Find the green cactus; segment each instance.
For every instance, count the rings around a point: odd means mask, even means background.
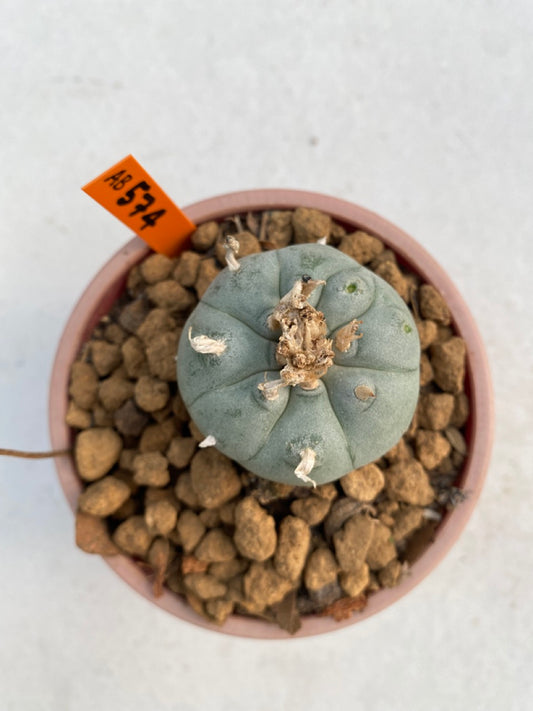
[[[321,244],[299,245],[248,256],[237,262],[233,249],[237,246],[232,239],[229,244],[228,267],[214,280],[184,326],[178,349],[178,380],[180,392],[193,420],[216,447],[248,470],[264,478],[294,485],[316,485],[336,480],[348,472],[380,457],[398,441],[411,421],[418,399],[420,347],[416,325],[404,302],[387,283],[340,251]]]

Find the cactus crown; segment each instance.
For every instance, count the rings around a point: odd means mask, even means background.
[[[230,252],[229,267],[216,277],[185,325],[178,349],[178,384],[185,404],[202,433],[215,437],[217,448],[260,477],[291,484],[315,485],[335,480],[348,472],[380,457],[398,441],[410,423],[418,399],[420,346],[416,326],[404,302],[386,282],[334,248],[318,244],[304,244],[248,256],[237,262]]]

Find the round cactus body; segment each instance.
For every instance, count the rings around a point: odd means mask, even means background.
[[[234,261],[214,280],[185,324],[178,349],[178,381],[180,392],[194,422],[216,447],[248,470],[264,478],[295,485],[313,485],[329,482],[380,457],[398,441],[411,422],[418,398],[420,347],[416,325],[405,303],[387,283],[343,253],[326,245],[304,244],[253,255]]]

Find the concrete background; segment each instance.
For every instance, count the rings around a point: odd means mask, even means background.
[[[79,187],[131,151],[180,205],[241,188],[288,186],[330,193],[374,209],[413,235],[447,268],[479,322],[491,360],[496,389],[497,437],[487,484],[477,509],[459,543],[431,576],[396,606],[353,628],[315,639],[264,643],[228,638],[178,622],[133,593],[98,559],[82,554],[73,545],[73,521],[49,461],[0,460],[0,709],[4,711],[123,710],[236,711],[346,709],[402,710],[489,709],[515,711],[531,708],[532,621],[532,330],[531,311],[533,120],[533,5],[527,0],[502,1],[286,0],[73,1],[3,0],[0,10],[0,176],[0,325],[0,447],[47,449],[47,383],[56,345],[72,306],[95,271],[130,237],[126,229],[82,193]]]

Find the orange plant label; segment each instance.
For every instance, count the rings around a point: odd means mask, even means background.
[[[83,187],[83,191],[90,196],[144,240],[154,251],[170,256],[174,256],[187,237],[196,229],[196,225],[181,211],[137,161],[133,156],[129,155]]]

